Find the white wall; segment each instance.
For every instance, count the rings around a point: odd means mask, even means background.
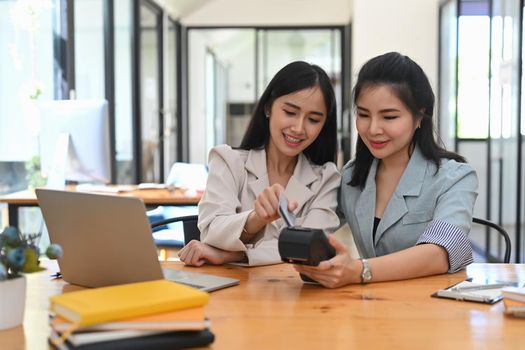
[[[420,64],[429,77],[434,88],[437,86],[438,56],[438,36],[439,0],[398,0],[394,1],[376,0],[353,0],[352,49],[352,70],[355,75],[360,66],[370,58],[389,51],[397,51],[409,56],[419,64]]]
[[[283,25],[343,25],[348,23],[350,19],[352,0],[227,0],[212,0],[205,3],[201,6],[182,18],[181,22],[187,26],[237,26],[246,25],[250,26]]]
[[[202,6],[207,2],[212,0],[154,0],[158,5],[164,9],[171,18],[176,19],[189,13]]]
[[[421,66],[429,78],[435,93],[437,96],[438,76],[438,49],[439,15],[439,0],[397,0],[393,1],[377,0],[353,0],[352,43],[352,87],[355,82],[357,74],[361,66],[372,57],[391,51],[397,51],[410,57]],[[356,140],[355,124],[352,118],[353,135],[351,139]]]

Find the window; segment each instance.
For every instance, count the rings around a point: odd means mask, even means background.
[[[282,29],[260,28],[231,28],[211,29],[189,28],[188,36],[189,50],[189,102],[190,140],[190,162],[205,163],[209,149],[218,143],[226,143],[235,147],[239,145],[258,97],[278,70],[292,61],[302,60],[321,66],[332,79],[338,104],[338,125],[342,125],[341,119],[342,99],[341,77],[342,71],[341,44],[341,28],[298,28]],[[207,135],[206,142],[202,142],[203,135]]]
[[[38,153],[37,137],[39,130],[38,120],[31,99],[52,99],[54,90],[53,77],[53,56],[52,3],[48,1],[31,2],[13,1],[0,1],[0,164],[0,193],[5,193],[23,189],[27,187],[25,163]],[[35,15],[31,16],[32,11]]]
[[[76,98],[81,99],[93,99],[102,98],[106,97],[104,83],[105,79],[104,54],[105,53],[104,42],[103,5],[102,0],[76,0],[74,3],[74,33],[75,55],[75,82]]]
[[[132,47],[130,43],[131,33],[132,29],[131,2],[127,0],[117,0],[114,2],[115,8],[114,14],[115,46],[115,62],[119,62],[115,66],[115,128],[117,183],[124,184],[133,183],[134,179],[133,166],[132,95],[132,82],[131,78],[132,64]]]

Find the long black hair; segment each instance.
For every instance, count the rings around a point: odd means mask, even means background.
[[[371,59],[363,65],[358,75],[357,82],[353,91],[354,107],[362,91],[367,88],[388,85],[396,95],[411,112],[414,118],[421,118],[420,127],[416,129],[411,142],[412,146],[418,146],[425,158],[433,162],[439,168],[442,158],[452,159],[461,162],[466,162],[462,156],[446,150],[436,142],[437,135],[434,129],[433,118],[435,98],[428,78],[420,66],[408,57],[396,52],[390,52]],[[359,135],[356,144],[356,156],[353,161],[354,169],[350,183],[351,186],[364,187],[374,157]],[[414,148],[409,147],[409,152]]]
[[[334,162],[336,158],[337,137],[336,102],[334,91],[329,78],[325,71],[318,66],[301,61],[296,61],[285,66],[274,76],[261,96],[256,106],[239,148],[247,150],[264,148],[268,144],[270,137],[269,120],[266,116],[266,112],[271,109],[273,102],[281,96],[289,94],[308,88],[319,86],[325,101],[327,113],[327,117],[323,127],[315,141],[306,148],[303,152],[308,159],[316,164],[321,165],[328,161]]]

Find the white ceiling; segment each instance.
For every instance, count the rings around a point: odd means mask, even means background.
[[[157,0],[170,14],[174,18],[180,19],[181,23],[187,26],[308,26],[333,25],[344,25],[350,23],[352,4],[352,0]]]
[[[154,0],[160,5],[164,8],[173,19],[177,19],[183,16],[190,14],[194,10],[204,5],[205,3],[211,0]]]

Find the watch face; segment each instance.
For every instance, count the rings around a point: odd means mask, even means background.
[[[370,270],[368,269],[363,272],[363,278],[365,281],[369,281],[372,277],[372,274]]]

